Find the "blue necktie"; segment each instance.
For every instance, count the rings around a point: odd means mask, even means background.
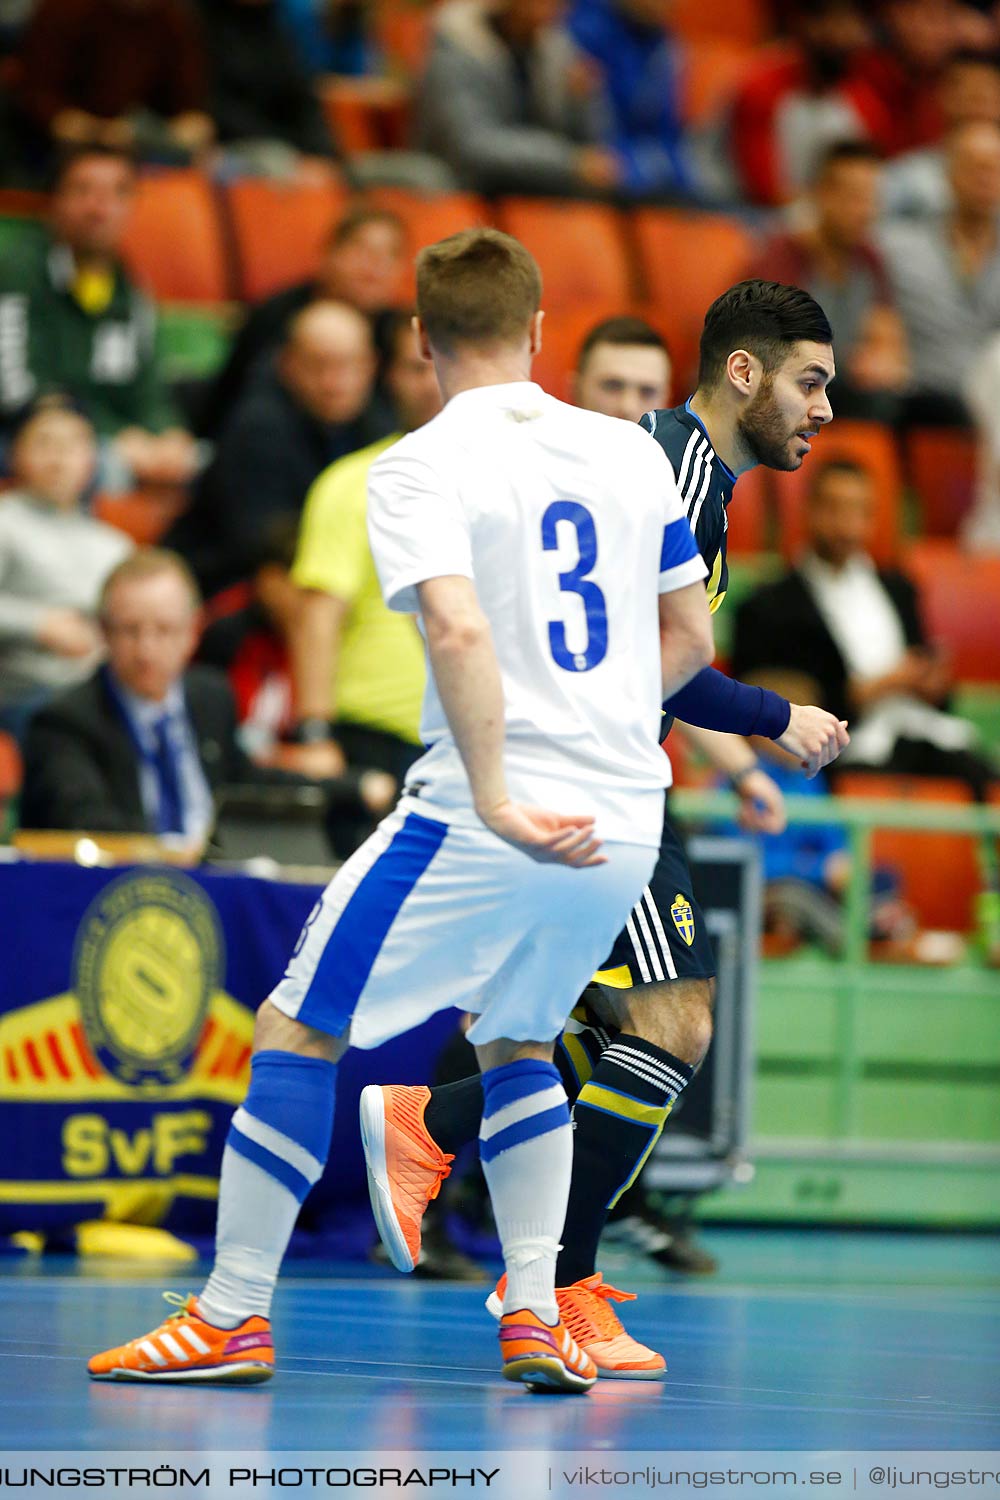
[[[158,804],[156,832],[160,834],[184,832],[183,811],[177,754],[170,732],[170,717],[165,713],[154,725],[154,750],[152,762],[157,776]]]

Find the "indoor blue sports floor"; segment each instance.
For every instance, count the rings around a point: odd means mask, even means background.
[[[495,1337],[480,1287],[422,1281],[359,1265],[292,1264],[276,1296],[275,1328],[279,1373],[269,1385],[247,1389],[89,1384],[83,1371],[87,1353],[153,1328],[167,1311],[158,1294],[164,1286],[198,1288],[199,1275],[160,1277],[108,1263],[8,1258],[0,1263],[0,1450],[18,1449],[309,1450],[463,1449],[634,1450],[701,1449],[998,1449],[1000,1445],[1000,1252],[994,1238],[759,1229],[705,1232],[723,1267],[715,1278],[685,1281],[610,1251],[604,1261],[609,1280],[640,1292],[639,1302],[621,1308],[631,1332],[667,1353],[669,1375],[664,1383],[601,1381],[586,1399],[544,1399],[501,1381]]]

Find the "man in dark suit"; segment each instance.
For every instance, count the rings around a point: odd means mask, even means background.
[[[981,799],[995,770],[975,748],[973,727],[947,709],[951,681],[946,656],[924,636],[915,585],[901,572],[878,570],[868,552],[873,512],[870,475],[864,468],[838,460],[816,470],[806,505],[806,550],[795,569],[754,593],[736,613],[731,670],[740,681],[774,669],[802,672],[820,683],[822,706],[851,725],[851,744],[839,762],[844,769],[869,768],[902,774],[962,777]]]
[[[23,827],[153,834],[195,847],[204,845],[214,821],[214,796],[224,785],[303,781],[290,773],[254,766],[237,743],[235,706],[225,675],[210,667],[187,667],[197,641],[200,598],[193,575],[180,556],[149,547],[132,554],[109,575],[101,595],[100,618],[107,646],[107,662],[85,681],[54,699],[30,723],[24,751],[25,776],[20,819]],[[358,799],[357,787],[338,783],[330,789],[353,803]]]
[[[391,434],[397,423],[394,415],[375,393],[376,357],[370,323],[359,311],[340,302],[316,301],[295,316],[274,362],[258,373],[235,406],[219,438],[215,456],[199,482],[192,508],[179,519],[166,540],[189,561],[206,596],[253,576],[262,536],[281,518],[298,519],[311,484],[330,463]]]

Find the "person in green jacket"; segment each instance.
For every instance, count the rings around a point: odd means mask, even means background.
[[[159,371],[156,340],[157,318],[154,304],[131,280],[119,256],[134,196],[135,169],[125,152],[87,145],[67,156],[58,169],[50,201],[48,234],[36,242],[27,242],[0,265],[0,420],[8,427],[27,402],[53,389],[68,393],[86,412],[101,439],[101,487],[115,489],[154,484],[186,484],[198,465],[195,439],[182,428]]]

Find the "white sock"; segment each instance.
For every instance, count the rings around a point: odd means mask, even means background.
[[[328,1151],[333,1119],[335,1067],[327,1061],[276,1051],[264,1051],[253,1056],[250,1088],[245,1103],[234,1115],[223,1156],[216,1238],[216,1260],[211,1276],[197,1300],[203,1318],[217,1327],[234,1327],[252,1315],[268,1316],[280,1265],[305,1196],[322,1173]]]
[[[555,1066],[527,1058],[489,1071],[483,1075],[484,1113],[480,1136],[481,1157],[503,1250],[507,1275],[504,1312],[529,1309],[551,1325],[559,1318],[554,1292],[556,1259],[567,1206],[572,1165],[572,1134],[566,1094]]]

